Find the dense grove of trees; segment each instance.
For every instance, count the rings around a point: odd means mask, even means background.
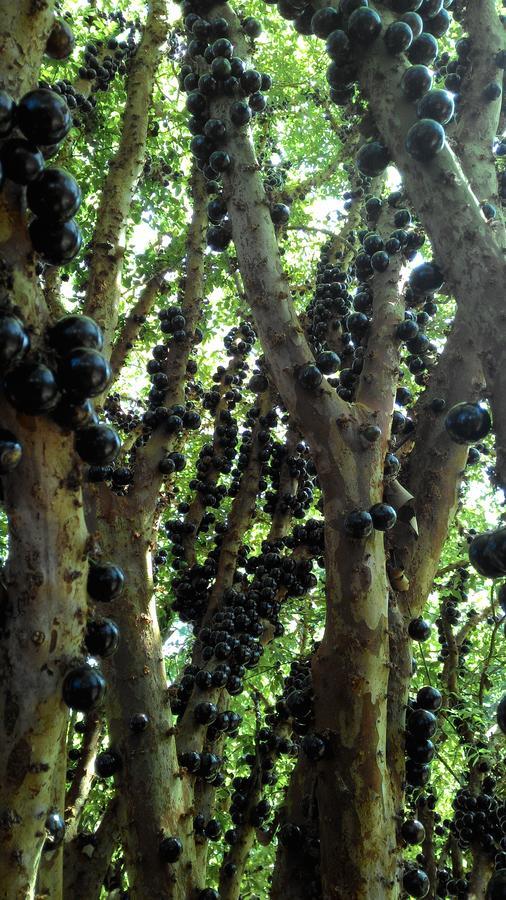
[[[102,900],[402,900],[412,897],[506,900],[505,639],[506,575],[505,112],[502,102],[506,64],[505,21],[498,0],[250,0],[237,6],[205,0],[59,0],[0,2],[0,710],[0,899]]]

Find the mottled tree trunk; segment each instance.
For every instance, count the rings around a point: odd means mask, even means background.
[[[5,506],[9,521],[9,556],[4,570],[0,644],[3,738],[0,748],[0,891],[7,900],[31,897],[34,889],[38,863],[45,835],[44,823],[48,810],[55,801],[53,785],[67,722],[67,710],[62,701],[62,680],[68,666],[78,657],[86,615],[86,533],[77,471],[70,440],[48,421],[21,417],[11,424],[24,446],[23,462],[5,484]],[[62,777],[58,807],[63,813],[64,782]]]

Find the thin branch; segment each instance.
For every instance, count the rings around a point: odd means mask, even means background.
[[[124,237],[134,191],[144,163],[151,95],[156,71],[160,57],[160,48],[166,36],[168,24],[166,0],[152,0],[140,45],[130,64],[127,92],[127,97],[118,149],[111,163],[103,187],[92,244],[92,255],[85,304],[85,313],[97,319],[103,329],[106,341],[106,348],[110,346],[116,323],[125,248]]]
[[[185,318],[187,337],[185,341],[178,343],[171,343],[164,371],[170,379],[166,400],[167,407],[184,401],[184,386],[187,364],[195,339],[195,330],[199,317],[203,300],[205,257],[205,237],[207,222],[206,204],[207,196],[203,178],[198,170],[194,169],[192,177],[193,211],[188,231],[184,276],[181,281],[182,301],[182,311]],[[174,438],[165,434],[161,426],[151,436],[145,447],[137,453],[137,458],[131,495],[133,501],[148,515],[155,505],[163,479],[158,470],[158,463],[167,450]]]
[[[46,267],[44,274],[44,295],[49,313],[52,319],[57,320],[67,313],[61,299],[61,275],[60,270],[56,267]]]
[[[101,718],[96,712],[90,712],[86,718],[86,729],[84,733],[80,759],[76,768],[65,802],[66,841],[70,841],[76,836],[79,825],[80,817],[89,794],[94,774],[94,763],[101,736]]]
[[[123,365],[133,344],[138,337],[145,317],[150,311],[164,282],[164,276],[168,268],[151,277],[144,287],[137,301],[129,311],[122,329],[112,349],[110,362],[113,374],[113,384],[119,375]]]
[[[119,831],[118,818],[119,802],[117,797],[113,797],[110,801],[93,836],[92,854],[90,855],[81,849],[81,843],[78,836],[64,846],[64,894],[65,900],[100,900],[103,882],[113,853],[119,839]]]

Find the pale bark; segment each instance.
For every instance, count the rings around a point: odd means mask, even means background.
[[[78,473],[70,439],[47,421],[20,416],[16,419],[10,410],[4,410],[4,423],[11,426],[21,440],[24,448],[23,460],[13,475],[4,480],[5,507],[9,520],[9,555],[4,574],[3,608],[1,646],[2,716],[5,727],[0,753],[0,800],[2,839],[0,862],[0,896],[9,900],[25,900],[33,894],[38,863],[45,835],[44,822],[52,799],[52,781],[59,757],[62,736],[66,730],[67,710],[61,699],[61,687],[66,670],[79,656],[87,604],[85,585],[87,568],[85,527]],[[62,795],[59,808],[63,812]]]
[[[120,814],[121,839],[132,893],[139,900],[186,900],[191,885],[193,844],[191,800],[187,778],[180,778],[162,647],[152,587],[151,556],[151,529],[141,530],[142,515],[135,503],[113,495],[105,489],[97,498],[97,539],[104,559],[111,559],[123,569],[125,576],[125,590],[109,613],[120,629],[120,643],[115,655],[102,665],[108,682],[106,705],[110,743],[121,757],[121,770],[115,777],[121,807]],[[158,852],[161,838],[176,834],[183,842],[184,854],[175,869],[162,861]],[[149,720],[148,728],[139,735],[130,730],[130,718],[137,713],[145,713]]]
[[[130,63],[126,104],[123,116],[120,141],[117,152],[111,162],[103,187],[92,244],[92,256],[85,303],[85,312],[96,319],[104,331],[106,351],[110,346],[117,320],[125,245],[125,232],[134,191],[144,163],[149,113],[154,81],[160,57],[160,48],[167,34],[167,0],[152,0],[142,38],[136,53]]]

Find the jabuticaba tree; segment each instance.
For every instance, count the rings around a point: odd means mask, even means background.
[[[339,0],[332,4],[252,0],[238,8],[203,0],[85,3],[23,0],[2,6],[0,77],[0,390],[1,603],[0,896],[2,900],[131,898],[137,900],[403,900],[408,897],[506,899],[504,624],[506,613],[506,441],[504,315],[506,189],[503,90],[506,50],[500,4],[494,0]]]

